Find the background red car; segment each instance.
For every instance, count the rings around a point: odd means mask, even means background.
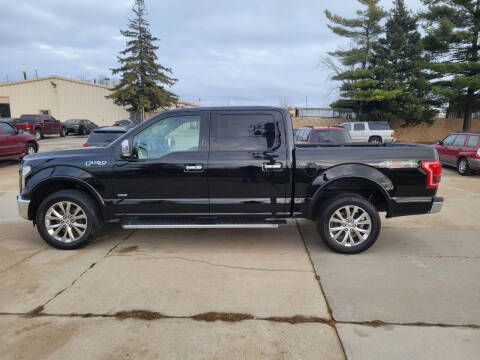
[[[476,172],[480,171],[480,131],[461,131],[449,135],[441,141],[437,141],[435,145],[439,155],[440,160],[443,165],[455,167],[460,175],[466,175],[472,172]]]
[[[0,121],[0,160],[22,158],[28,154],[34,153],[38,151],[38,144],[34,136],[30,134],[20,132],[7,122]]]

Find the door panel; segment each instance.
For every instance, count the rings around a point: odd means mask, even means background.
[[[188,215],[205,215],[209,213],[208,190],[206,171],[208,160],[208,112],[203,112],[164,118],[132,135],[135,158],[130,161],[118,160],[114,166],[114,178],[112,179],[114,191],[115,213],[121,215],[173,215],[177,214]]]
[[[275,111],[265,112],[218,111],[212,112],[209,162],[207,171],[208,177],[210,200],[210,213],[216,215],[241,214],[269,216],[285,214],[287,208],[286,203],[286,190],[289,183],[289,170],[287,166],[287,150],[284,125],[281,113]]]
[[[19,144],[18,137],[15,133],[15,129],[10,125],[6,123],[0,123],[0,153],[2,156],[15,155],[21,153],[21,149],[22,143]]]
[[[363,123],[352,123],[353,131],[352,129],[351,135],[355,142],[364,142],[368,141],[366,133],[365,124]]]

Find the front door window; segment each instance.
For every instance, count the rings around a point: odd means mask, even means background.
[[[200,123],[201,119],[200,115],[193,115],[189,116],[182,116],[166,118],[159,121],[147,128],[135,136],[133,140],[133,157],[139,160],[143,160],[158,159],[172,152],[186,152],[199,151],[200,141]]]

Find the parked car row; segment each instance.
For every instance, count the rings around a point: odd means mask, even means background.
[[[89,120],[83,119],[71,119],[66,122],[66,131],[67,135],[74,134],[85,135],[89,134],[95,129],[98,127],[96,124]]]
[[[324,127],[319,127],[305,126],[295,131],[294,137],[296,142],[300,143],[341,144],[356,142],[362,143],[366,142],[373,143],[393,143],[395,140],[395,133],[388,122],[346,122],[338,126]]]

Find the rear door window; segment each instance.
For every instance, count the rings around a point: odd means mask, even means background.
[[[470,136],[467,145],[469,147],[477,147],[479,143],[480,137],[480,136],[472,136],[474,135]]]
[[[355,123],[354,126],[354,131],[361,131],[365,130],[365,124],[363,123]]]
[[[280,127],[280,122],[276,120],[273,114],[223,114],[219,113],[214,117],[213,126],[212,151],[254,151],[277,150],[282,144]]]
[[[453,146],[463,146],[465,145],[466,135],[458,135],[455,140],[453,144]]]

